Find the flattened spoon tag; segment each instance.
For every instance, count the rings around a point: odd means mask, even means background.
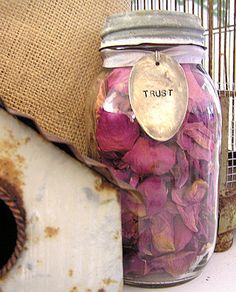
[[[140,59],[134,66],[131,72],[129,83],[129,95],[131,106],[139,124],[148,135],[152,138],[159,141],[166,141],[172,138],[179,130],[182,124],[186,114],[188,103],[188,87],[184,72],[181,66],[171,57],[162,53],[156,52]]]

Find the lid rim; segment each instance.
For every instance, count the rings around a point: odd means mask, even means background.
[[[148,10],[149,11],[135,11],[119,14],[115,14],[107,18],[104,28],[101,34],[102,41],[101,48],[108,47],[108,43],[117,42],[117,40],[122,40],[124,46],[127,43],[131,45],[133,38],[135,46],[136,43],[135,38],[143,38],[145,43],[148,36],[157,40],[157,44],[166,39],[173,39],[174,42],[182,41],[186,44],[195,44],[204,47],[204,39],[203,35],[205,30],[200,23],[200,19],[195,15],[184,13],[184,12]]]

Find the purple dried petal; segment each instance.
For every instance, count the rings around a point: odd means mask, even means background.
[[[135,244],[137,240],[139,235],[138,226],[138,220],[137,216],[133,216],[135,215],[130,212],[127,211],[123,212],[122,213],[122,235],[123,243],[126,244]]]
[[[146,209],[142,201],[138,200],[138,198],[127,192],[123,191],[121,193],[121,201],[122,209],[125,210],[132,212],[135,216],[142,217],[146,216]]]
[[[129,78],[132,68],[128,68],[126,67],[124,68],[117,68],[113,69],[111,73],[108,76],[106,80],[107,87],[107,91],[108,95],[111,91],[117,91],[125,95],[128,95],[128,88]]]
[[[175,251],[174,238],[173,218],[172,214],[163,211],[163,212],[152,217],[151,221],[152,221],[151,229],[153,246],[154,246],[157,251],[162,253],[171,252]]]
[[[100,112],[100,116],[98,120],[97,125],[96,136],[99,147],[102,151],[126,151],[130,150],[133,146],[139,135],[139,126],[136,121],[132,122],[125,114],[115,113],[109,113],[102,110]]]
[[[198,204],[194,204],[196,205],[187,206],[185,207],[178,205],[177,206],[180,216],[181,216],[184,223],[190,230],[194,232],[198,232],[198,227],[197,229],[198,221],[198,217],[200,210],[200,205]]]
[[[165,185],[159,177],[154,177],[154,176],[148,178],[141,183],[138,187],[138,191],[142,193],[144,197],[144,201],[146,206],[148,216],[151,216],[155,214],[162,208],[163,208],[167,200],[167,189]]]
[[[187,228],[183,222],[183,221],[180,216],[176,216],[174,220],[174,227],[175,241],[174,239],[175,245],[175,250],[178,252],[184,249],[187,244],[191,241],[193,233]]]
[[[176,154],[177,162],[173,168],[172,171],[172,173],[175,179],[175,187],[180,188],[184,186],[187,181],[189,177],[189,164],[184,151],[181,149],[179,147]]]
[[[124,262],[124,275],[133,274],[141,276],[144,276],[150,273],[150,268],[146,260],[141,258],[137,256],[139,255],[132,255],[134,256],[125,257]]]
[[[166,173],[174,166],[176,157],[175,156],[175,151],[171,148],[148,139],[140,137],[137,141],[131,151],[125,154],[123,160],[128,163],[131,167],[131,169],[139,175],[143,175],[152,174],[161,175]]]
[[[127,171],[126,169],[122,170],[111,168],[109,168],[115,178],[117,179],[128,183],[130,179],[131,175],[131,171],[128,169]]]
[[[151,232],[149,228],[146,228],[140,235],[138,241],[138,246],[139,254],[143,256],[147,256],[145,255],[151,256],[153,255],[152,248],[152,236]]]
[[[209,175],[212,171],[210,167],[211,163],[207,163],[209,162],[203,160],[191,159],[190,162],[190,166],[191,170],[196,177],[201,177],[203,179],[207,180]]]
[[[182,251],[180,252],[175,254],[171,254],[160,257],[151,262],[151,266],[155,265],[156,260],[157,261],[159,265],[159,267],[163,267],[165,271],[175,277],[182,275],[189,271],[189,270],[196,260],[197,255],[196,254],[196,253],[191,251],[187,252]]]

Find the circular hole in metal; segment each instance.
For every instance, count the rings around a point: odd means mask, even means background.
[[[16,246],[17,236],[17,227],[15,219],[10,209],[5,203],[4,201],[0,200],[0,270],[6,265],[8,261],[11,257],[14,251]]]
[[[26,237],[25,232],[25,213],[22,207],[22,203],[21,199],[14,196],[10,195],[0,188],[0,278],[4,276],[14,266],[22,251],[23,250]]]

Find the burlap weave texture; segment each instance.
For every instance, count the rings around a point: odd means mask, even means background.
[[[100,40],[100,32],[106,17],[111,14],[127,10],[129,1],[123,0],[118,1],[112,0],[86,1],[80,0],[0,0],[0,96],[7,109],[13,113],[31,118],[38,126],[43,134],[50,140],[62,142],[72,146],[81,154],[86,155],[87,151],[86,138],[86,121],[89,117],[85,117],[85,107],[86,93],[94,76],[98,73],[101,63],[100,55],[98,51]]]

